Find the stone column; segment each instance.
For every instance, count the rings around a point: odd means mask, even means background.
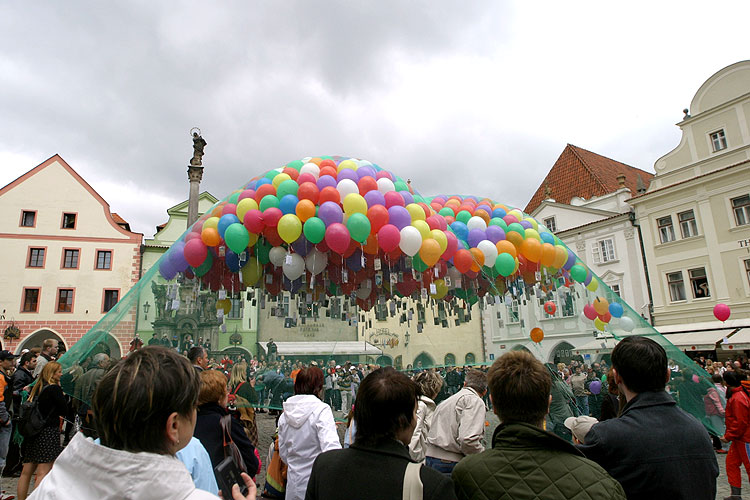
[[[190,185],[188,205],[188,214],[187,227],[189,228],[198,218],[198,204],[200,183],[202,179],[203,170],[203,166],[196,166],[190,165],[187,170]]]

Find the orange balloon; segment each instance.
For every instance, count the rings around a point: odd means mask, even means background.
[[[608,313],[609,303],[607,299],[603,297],[598,297],[593,301],[593,306],[596,311],[598,315],[602,316]]]
[[[473,261],[470,269],[475,272],[479,272],[481,267],[484,263],[484,255],[482,251],[477,248],[471,248],[470,251],[473,257]]]
[[[483,219],[488,226],[489,224],[491,219],[490,214],[489,214],[483,209],[479,209],[481,210],[476,210],[473,215],[479,217]]]
[[[555,246],[549,243],[543,243],[541,257],[540,261],[543,266],[548,267],[553,266],[555,259],[556,255]]]
[[[506,240],[512,243],[516,248],[520,247],[524,240],[524,238],[521,234],[514,231],[508,231],[506,234]]]
[[[379,248],[377,237],[375,234],[371,234],[366,241],[363,246],[363,251],[367,254],[374,255],[378,254]]]
[[[535,263],[539,262],[542,254],[542,247],[540,242],[534,238],[525,238],[521,244],[519,249],[521,254],[527,259],[531,262]]]
[[[311,200],[305,199],[301,199],[297,204],[295,212],[298,218],[303,222],[304,222],[310,218],[315,216],[315,204]]]
[[[544,333],[542,329],[538,327],[536,327],[531,330],[530,335],[531,340],[536,343],[540,343],[543,339],[544,337]]]
[[[509,241],[505,240],[501,240],[496,243],[496,246],[499,254],[502,253],[510,253],[515,259],[518,255],[517,250],[515,245]],[[516,232],[512,234],[517,234]]]
[[[568,258],[568,252],[563,246],[557,245],[555,247],[555,258],[553,262],[553,268],[561,269],[566,262]]]
[[[201,234],[201,241],[208,246],[217,246],[221,243],[221,238],[219,234],[217,229],[213,228],[203,228]]]
[[[442,253],[439,244],[436,240],[432,239],[427,239],[422,242],[421,247],[419,251],[419,255],[423,262],[427,265],[431,267],[435,265],[438,261]]]
[[[222,216],[223,208],[225,204],[226,203],[221,203],[215,207],[211,212],[211,216],[218,217],[220,218]]]

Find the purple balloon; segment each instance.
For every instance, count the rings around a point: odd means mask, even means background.
[[[563,264],[563,269],[568,270],[569,270],[575,265],[576,261],[576,256],[572,251],[568,251],[568,257],[564,265]]]
[[[301,277],[291,282],[286,276],[282,275],[282,281],[284,290],[289,291],[293,293],[297,292],[302,286],[302,281]]]
[[[321,190],[326,187],[336,187],[337,183],[336,179],[329,175],[324,175],[319,177],[316,183],[319,190]]]
[[[320,207],[318,211],[318,217],[324,222],[327,227],[335,223],[343,223],[343,212],[341,208],[337,203],[330,201],[325,201]]]
[[[504,240],[506,236],[504,231],[501,227],[492,225],[487,227],[486,232],[487,239],[496,244],[498,241]]]
[[[357,172],[351,169],[342,169],[338,174],[337,178],[338,182],[345,179],[349,179],[357,183],[359,179]]]
[[[477,206],[477,210],[481,209],[485,211],[489,214],[492,214],[492,209],[488,205],[484,204]]]
[[[593,278],[593,274],[589,272],[587,272],[587,275],[584,281],[584,285],[587,286],[590,284]]]
[[[364,177],[371,177],[375,178],[376,174],[376,173],[375,169],[368,165],[366,165],[358,168],[356,172],[358,176],[360,179]]]
[[[170,281],[176,276],[177,272],[172,266],[172,264],[169,258],[164,258],[159,264],[159,271],[162,277],[168,281]]]
[[[476,228],[469,231],[468,240],[470,247],[474,248],[478,247],[479,242],[483,241],[488,239],[485,230],[480,229]]]
[[[399,194],[403,197],[405,205],[409,204],[414,203],[414,199],[412,194],[410,192],[406,191],[399,191]]]
[[[257,180],[256,180],[249,182],[246,187],[246,189],[250,189],[255,190],[257,184]]]
[[[369,208],[375,205],[385,205],[385,201],[384,194],[377,190],[368,191],[364,196]]]
[[[313,245],[307,240],[303,234],[292,244],[294,251],[304,258],[313,247]]]
[[[361,258],[362,253],[359,248],[354,251],[347,259],[346,257],[346,262],[347,266],[351,271],[356,272],[362,269]]]
[[[519,223],[526,229],[532,229],[533,227],[533,226],[529,221],[523,220]]]
[[[596,395],[600,393],[602,384],[599,380],[593,380],[589,385],[589,390],[592,394]]]
[[[394,205],[388,209],[389,217],[389,223],[395,226],[400,230],[407,226],[411,224],[411,216],[406,208],[398,205]]]

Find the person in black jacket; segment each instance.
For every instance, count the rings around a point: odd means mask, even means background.
[[[224,435],[221,422],[222,417],[228,417],[231,438],[237,446],[240,452],[248,474],[252,477],[258,473],[259,463],[255,448],[248,438],[240,421],[231,417],[226,408],[228,398],[227,379],[224,374],[216,370],[205,370],[200,373],[200,391],[198,401],[198,410],[194,436],[199,439],[209,454],[213,467],[217,466],[224,458]]]
[[[17,414],[21,403],[21,393],[25,390],[31,390],[27,388],[34,380],[33,372],[36,367],[37,354],[31,351],[28,351],[21,355],[17,368],[11,378],[13,393],[13,409],[15,414]]]
[[[410,456],[407,448],[416,425],[416,412],[419,389],[415,382],[390,367],[379,369],[366,376],[358,391],[354,406],[354,417],[357,427],[355,441],[349,448],[324,452],[314,462],[306,494],[305,500],[347,500],[355,498],[359,500],[378,500],[386,498],[402,498],[406,473],[416,469],[423,488],[423,499],[452,500],[456,498],[450,478],[430,468],[418,465]],[[413,464],[407,471],[408,464]]]

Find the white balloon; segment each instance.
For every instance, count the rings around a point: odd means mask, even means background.
[[[498,251],[495,244],[488,240],[483,240],[479,242],[477,248],[484,254],[484,266],[490,267],[494,266],[496,259],[498,255]]]
[[[620,328],[625,331],[630,332],[634,329],[635,325],[633,320],[629,317],[623,315],[620,319]]]
[[[285,258],[287,254],[287,250],[280,246],[278,247],[273,247],[269,252],[269,258],[274,266],[279,267],[283,265]]]
[[[400,240],[399,247],[405,254],[411,257],[417,254],[421,247],[422,241],[422,237],[418,229],[412,226],[407,226],[400,230]]]
[[[470,230],[475,229],[479,229],[486,230],[487,226],[486,222],[480,217],[476,216],[472,216],[467,222],[467,228]]]
[[[306,267],[309,272],[314,275],[318,275],[326,268],[328,260],[327,253],[321,252],[317,248],[313,248],[312,252],[309,252],[305,259],[306,263]]]
[[[319,176],[320,169],[319,166],[313,163],[306,163],[306,164],[302,166],[300,170],[300,174],[305,173],[309,173],[311,174],[317,179]]]
[[[359,189],[357,185],[353,180],[349,179],[344,179],[339,181],[337,185],[337,189],[339,192],[342,201],[347,195],[354,193],[359,194]]]
[[[384,177],[377,180],[378,189],[381,193],[385,194],[386,192],[395,191],[395,184],[389,179]]]
[[[305,262],[303,258],[298,254],[294,253],[295,254],[290,254],[291,259],[285,259],[282,269],[285,276],[289,279],[293,281],[300,277],[304,272],[305,266]]]

